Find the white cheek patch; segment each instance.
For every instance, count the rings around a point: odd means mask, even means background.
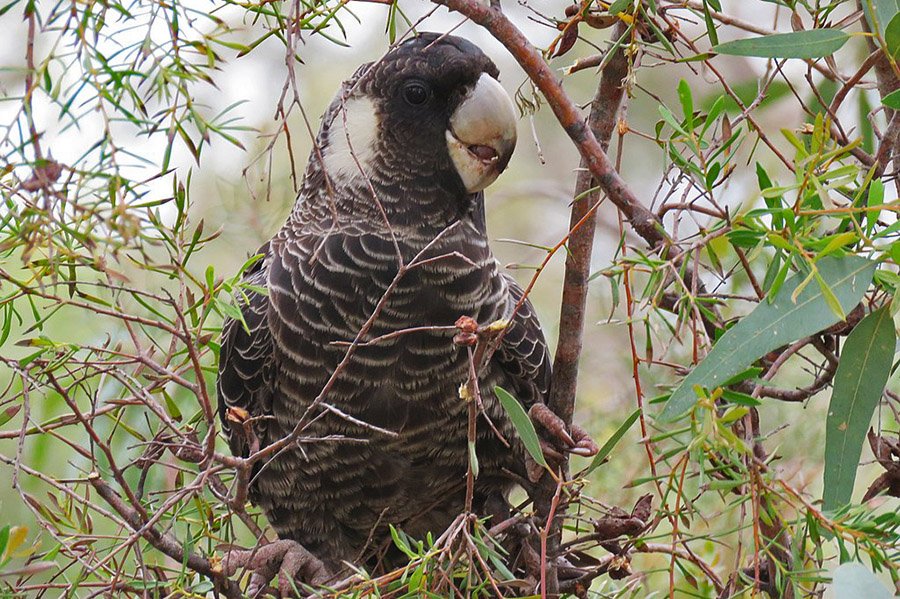
[[[480,160],[469,151],[468,145],[461,141],[448,129],[445,134],[449,154],[456,170],[462,180],[467,192],[474,193],[483,190],[496,180],[500,173],[493,163]]]
[[[328,134],[328,145],[322,150],[326,171],[330,177],[345,180],[363,176],[368,172],[370,164],[376,153],[377,146],[378,120],[375,103],[367,97],[352,97],[347,99],[332,121]]]

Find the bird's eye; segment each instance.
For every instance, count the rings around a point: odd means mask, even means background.
[[[407,103],[414,106],[419,106],[427,102],[430,97],[430,90],[426,84],[420,81],[408,81],[403,88],[403,96]]]

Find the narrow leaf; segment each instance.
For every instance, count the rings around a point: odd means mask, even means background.
[[[879,179],[873,179],[869,186],[867,203],[870,208],[874,208],[882,205],[884,200],[884,187],[883,182]],[[866,229],[866,235],[870,236],[880,214],[880,210],[872,210],[867,212],[865,217]]]
[[[693,127],[693,120],[694,112],[692,94],[689,84],[683,79],[681,79],[677,87],[677,91],[687,129],[692,131]]]
[[[827,301],[821,285],[807,285],[793,303],[791,296],[808,275],[799,272],[785,282],[770,302],[762,302],[748,315],[726,332],[707,355],[680,384],[672,394],[660,416],[661,420],[672,420],[688,411],[696,401],[695,386],[716,388],[767,353],[785,344],[827,328],[840,320]],[[876,263],[858,256],[825,257],[816,264],[820,278],[828,287],[844,313],[849,313],[858,303],[872,280]]]
[[[886,306],[871,313],[856,326],[846,340],[834,381],[834,387],[826,424],[823,506],[826,510],[836,509],[850,502],[859,461],[866,433],[889,376],[895,350],[896,336],[893,321]]]
[[[0,426],[5,424],[14,417],[20,411],[22,406],[21,404],[17,404],[9,407],[2,411],[0,411]]]
[[[395,545],[402,552],[411,559],[417,557],[416,555],[409,546],[400,532],[393,525],[389,525],[390,534]]]
[[[5,554],[8,541],[9,540],[10,526],[6,524],[0,531],[0,554]]]
[[[734,40],[713,46],[712,51],[722,54],[741,56],[750,56],[772,58],[789,58],[808,59],[819,58],[833,54],[844,45],[849,38],[848,34],[840,30],[825,28]]]
[[[2,560],[5,562],[24,542],[27,537],[28,531],[28,526],[13,526],[9,531],[8,543],[2,555]]]
[[[831,290],[827,282],[823,281],[819,275],[816,279],[818,283],[824,299],[839,321],[846,319],[846,314],[838,299]]]
[[[667,124],[668,124],[677,132],[686,137],[690,136],[688,134],[678,121],[670,110],[664,106],[660,105],[659,108],[659,112]]]
[[[174,400],[164,388],[162,392],[164,398],[167,412],[171,418],[177,422],[182,422],[183,416],[177,404]]]
[[[623,423],[609,438],[603,445],[586,470],[586,474],[591,472],[600,466],[612,451],[625,434],[638,419],[640,414],[640,410],[636,408],[626,419]]]
[[[15,0],[5,5],[1,8],[0,9],[0,17],[11,9],[17,4],[18,4],[19,0]]]
[[[525,447],[535,462],[542,466],[547,466],[534,425],[521,403],[508,392],[499,386],[495,386],[493,390],[510,419]]]
[[[719,44],[717,33],[714,22],[710,13],[710,9],[709,5],[713,5],[716,10],[721,10],[715,6],[718,2],[711,2],[708,0],[704,0],[703,5],[704,20],[707,30],[707,34],[711,44],[715,46]]]

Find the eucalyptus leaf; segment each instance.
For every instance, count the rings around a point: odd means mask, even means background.
[[[858,304],[873,278],[876,263],[862,257],[850,255],[838,258],[831,256],[823,258],[815,264],[822,284],[807,284],[792,302],[792,296],[808,275],[804,273],[797,273],[783,283],[770,302],[762,302],[748,315],[726,332],[713,347],[705,359],[696,366],[673,392],[660,416],[661,420],[673,420],[688,411],[696,402],[695,386],[714,388],[721,386],[729,379],[745,369],[765,354],[783,345],[817,332],[838,322],[839,317],[828,303],[836,300],[845,314]],[[824,285],[830,290],[827,297],[823,290]]]
[[[640,410],[636,408],[626,419],[604,444],[596,455],[587,469],[586,473],[590,473],[601,465],[625,434],[638,419],[640,415]]]
[[[843,46],[849,38],[848,34],[841,30],[824,28],[817,29],[734,40],[713,46],[712,51],[720,54],[774,58],[784,58],[813,59],[831,55]]]
[[[900,10],[900,0],[861,0],[862,8],[871,31],[883,37],[887,27],[893,18]]]
[[[493,390],[510,419],[526,449],[536,463],[547,468],[547,463],[544,457],[536,431],[530,418],[521,403],[507,391],[497,385]]]
[[[900,14],[895,14],[886,27],[884,33],[884,38],[888,53],[896,59],[900,50]]]
[[[826,423],[823,506],[827,511],[839,508],[850,502],[860,457],[867,430],[888,379],[895,351],[896,335],[892,318],[887,307],[883,307],[866,316],[854,329],[845,342],[834,381],[834,387]]]

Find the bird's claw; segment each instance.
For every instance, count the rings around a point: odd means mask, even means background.
[[[247,591],[249,597],[261,597],[268,589],[269,582],[277,576],[277,592],[279,597],[292,597],[296,592],[296,580],[315,586],[321,586],[328,581],[331,575],[323,563],[297,542],[283,539],[250,549],[233,549],[227,552],[223,561],[225,575],[232,576],[238,569],[245,568],[252,572]]]
[[[587,457],[598,454],[599,448],[587,432],[575,424],[567,427],[564,421],[546,405],[542,403],[535,403],[528,411],[531,420],[545,433],[542,437],[542,446],[545,456],[557,462],[562,460],[562,453],[567,453]]]
[[[576,444],[569,451],[569,453],[585,457],[590,457],[596,455],[599,451],[599,447],[589,434],[584,429],[577,425],[573,424],[570,428],[572,437]]]

